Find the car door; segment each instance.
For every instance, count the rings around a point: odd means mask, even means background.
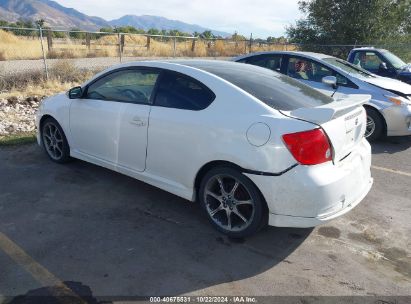
[[[287,75],[294,78],[299,80],[304,83],[312,87],[329,96],[333,96],[338,97],[339,95],[350,94],[359,94],[358,86],[356,85],[346,77],[337,71],[317,61],[305,58],[300,57],[296,57],[290,56],[287,66],[286,71]],[[306,75],[302,75],[297,74],[299,70],[299,66],[295,67],[295,65],[300,65],[303,59],[305,64],[309,64],[311,71],[307,77],[303,77]],[[331,86],[327,85],[322,82],[322,78],[326,76],[335,76],[337,80],[337,90],[333,89]]]
[[[150,109],[151,95],[153,88],[158,76],[158,72],[144,69],[129,68],[110,72],[97,79],[86,87],[82,98],[73,100],[70,109],[70,130],[74,143],[75,149],[82,153],[113,165],[125,167],[138,171],[143,171],[145,167],[147,140],[147,129]]]
[[[323,77],[328,76],[335,76],[335,72],[328,67],[320,63],[310,59],[298,56],[289,56],[286,68],[286,75],[296,79],[307,85],[316,89],[328,95],[332,94],[334,92],[333,88],[326,84],[322,82]]]

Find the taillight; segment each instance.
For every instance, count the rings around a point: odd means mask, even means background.
[[[327,137],[321,128],[311,130],[288,134],[282,136],[285,143],[287,147],[293,156],[300,164],[307,165],[313,165],[323,163],[332,159],[331,147],[329,141]]]

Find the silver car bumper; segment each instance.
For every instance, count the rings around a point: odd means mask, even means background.
[[[402,106],[391,106],[384,109],[381,112],[385,119],[387,126],[387,136],[400,136],[411,135],[411,105],[406,105]]]

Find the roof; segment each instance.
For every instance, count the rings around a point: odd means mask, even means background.
[[[273,54],[292,55],[300,55],[304,56],[308,58],[317,59],[330,58],[334,56],[332,56],[320,53],[311,52],[293,51],[268,51],[264,52],[257,52],[244,55],[233,58],[232,57],[232,61],[238,61],[238,60],[252,56],[258,55]]]
[[[178,67],[182,67],[199,70],[208,73],[215,74],[209,70],[227,68],[236,69],[239,73],[244,73],[252,71],[255,73],[267,74],[267,69],[258,66],[246,65],[231,61],[226,60],[200,59],[171,59],[169,60],[154,60],[132,61],[113,66],[104,71],[112,70],[120,68],[136,66],[141,66],[162,68],[166,68],[174,69]],[[271,71],[269,73],[275,73],[277,72]]]
[[[386,50],[381,48],[369,47],[357,47],[359,48],[354,48],[350,51],[356,51],[360,50],[367,51],[388,51]]]

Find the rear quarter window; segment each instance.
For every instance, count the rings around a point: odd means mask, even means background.
[[[215,94],[210,89],[200,82],[186,75],[177,72],[165,71],[160,77],[155,99],[154,104],[158,106],[189,110],[202,110],[208,107],[212,103],[215,98]]]

